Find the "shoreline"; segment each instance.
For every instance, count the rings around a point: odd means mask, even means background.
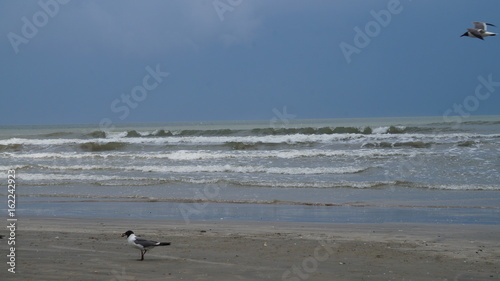
[[[18,221],[16,253],[17,261],[15,274],[8,273],[5,263],[0,276],[6,276],[6,280],[217,280],[425,280],[494,280],[500,276],[498,240],[500,236],[500,225],[469,225],[443,224],[438,227],[434,224],[404,223],[314,223],[223,221],[204,221],[192,220],[187,224],[182,220],[155,220],[145,219],[20,216]],[[129,229],[146,238],[158,241],[172,242],[172,246],[159,248],[148,252],[144,261],[138,261],[139,251],[129,246],[119,235]],[[2,253],[7,244],[2,243]]]
[[[256,221],[310,223],[430,223],[439,225],[446,224],[483,224],[500,225],[500,208],[492,204],[465,204],[459,205],[442,202],[398,201],[386,202],[368,201],[342,202],[327,205],[317,204],[290,204],[286,202],[268,204],[254,203],[216,202],[199,200],[171,200],[132,198],[126,199],[49,197],[28,197],[20,196],[17,203],[17,212],[19,216],[78,217],[102,218],[182,220],[186,222],[193,220],[218,221]]]

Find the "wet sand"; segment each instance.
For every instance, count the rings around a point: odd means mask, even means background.
[[[402,224],[341,224],[216,221],[192,221],[188,224],[177,220],[142,220],[134,219],[27,217],[18,218],[16,233],[16,274],[8,272],[9,265],[4,262],[0,271],[0,280],[295,280],[500,280],[500,226],[494,225]],[[131,228],[137,235],[157,241],[172,242],[171,246],[156,248],[146,254],[144,261],[138,261],[141,252],[127,244],[120,234]],[[7,239],[0,240],[1,250],[5,262],[8,251]],[[0,234],[9,235],[5,227]]]

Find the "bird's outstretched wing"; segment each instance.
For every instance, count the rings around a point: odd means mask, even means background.
[[[477,38],[482,39],[480,40],[484,40],[484,39],[480,33],[477,29],[469,28],[468,29],[469,33],[476,37]]]
[[[485,23],[481,22],[473,22],[474,27],[475,29],[479,29],[486,30],[486,28],[487,28]]]
[[[481,22],[473,22],[474,26],[474,28],[479,29],[481,29],[485,31],[487,30],[487,26],[491,26],[496,27],[494,24]]]

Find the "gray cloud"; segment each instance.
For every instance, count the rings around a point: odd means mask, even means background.
[[[249,43],[255,36],[262,25],[262,20],[257,17],[255,11],[256,5],[249,1],[244,1],[232,10],[225,13],[225,20],[221,21],[215,9],[212,1],[201,0],[193,1],[115,1],[71,1],[67,4],[61,5],[58,13],[44,26],[39,29],[36,40],[51,49],[54,45],[82,52],[113,52],[119,55],[136,56],[156,55],[166,52],[189,48],[199,48],[207,45],[218,44],[225,46]],[[21,35],[22,17],[32,19],[34,13],[41,9],[37,1],[29,1],[22,7],[8,5],[2,14],[8,14],[11,8],[10,16],[1,20],[4,26],[2,33],[14,32]]]

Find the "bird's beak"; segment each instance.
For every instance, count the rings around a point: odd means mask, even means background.
[[[121,237],[125,237],[126,235],[127,234],[123,233],[122,232]]]

